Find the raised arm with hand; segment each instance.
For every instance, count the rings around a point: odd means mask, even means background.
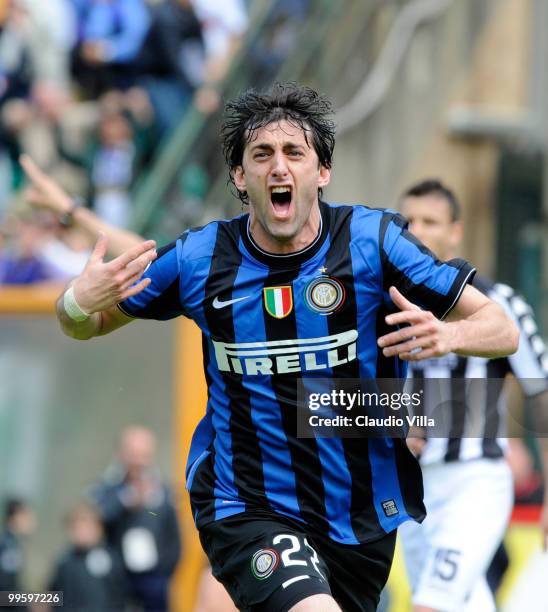
[[[385,335],[378,339],[378,344],[383,350],[383,354],[388,357],[396,355],[407,361],[417,361],[442,356],[452,351],[461,355],[474,355],[489,358],[495,358],[514,353],[518,346],[519,333],[517,328],[501,307],[468,284],[445,322],[438,319],[430,312],[423,310],[408,300],[394,287],[390,287],[390,297],[401,312],[388,315],[385,321],[390,325],[408,325],[396,331]]]
[[[57,316],[64,334],[76,339],[86,340],[99,335],[105,335],[133,320],[117,308],[117,304],[127,298],[135,295],[147,287],[151,281],[147,278],[138,282],[147,267],[157,257],[154,240],[143,242],[133,247],[112,261],[105,263],[104,258],[107,251],[108,242],[105,235],[101,235],[82,273],[70,285],[57,301]]]
[[[63,190],[59,184],[44,173],[28,155],[21,155],[20,163],[25,172],[30,184],[25,193],[26,200],[35,207],[49,210],[60,218],[71,215],[73,223],[86,231],[96,238],[102,233],[108,237],[108,254],[115,258],[145,240],[133,232],[112,226],[106,223],[90,210],[84,207],[76,207],[73,199]]]

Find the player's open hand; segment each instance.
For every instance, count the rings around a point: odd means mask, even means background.
[[[390,287],[390,296],[395,305],[399,308],[400,312],[388,315],[385,320],[390,325],[406,325],[408,326],[378,338],[378,344],[383,350],[383,354],[387,357],[395,356],[408,361],[417,361],[442,356],[452,351],[453,342],[453,327],[451,323],[445,323],[436,318],[430,311],[424,311],[408,300],[394,287]]]
[[[72,209],[73,203],[69,195],[52,179],[45,174],[37,165],[29,155],[23,155],[18,159],[30,182],[30,186],[25,190],[25,199],[34,206],[46,208],[59,215],[65,214]]]
[[[130,249],[112,261],[105,263],[104,258],[107,251],[107,239],[105,235],[101,234],[83,272],[73,283],[74,297],[83,311],[89,314],[105,310],[138,293],[147,287],[151,282],[148,277],[137,283],[150,263],[156,259],[157,255],[155,248],[156,244],[153,240],[146,241]]]

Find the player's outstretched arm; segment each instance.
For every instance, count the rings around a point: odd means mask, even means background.
[[[147,267],[157,256],[154,241],[147,241],[133,247],[112,261],[105,263],[104,259],[108,244],[106,236],[101,235],[82,273],[69,286],[57,303],[57,316],[64,333],[73,338],[83,340],[109,333],[133,320],[117,308],[118,303],[138,293],[147,287],[151,281],[147,278],[138,282]]]
[[[516,326],[500,306],[468,284],[446,321],[440,321],[431,312],[422,310],[403,296],[395,287],[390,287],[390,295],[393,302],[402,311],[386,316],[386,322],[390,325],[408,325],[403,328],[379,338],[378,343],[383,349],[383,354],[388,357],[396,355],[405,360],[416,361],[443,356],[451,351],[463,355],[474,355],[489,358],[496,358],[514,353],[518,349],[519,332]]]
[[[22,155],[19,161],[30,183],[25,193],[26,200],[35,207],[49,210],[60,218],[71,215],[74,224],[80,227],[96,238],[103,232],[108,238],[108,248],[110,256],[117,257],[129,249],[141,243],[144,239],[140,236],[130,231],[112,226],[100,219],[97,215],[87,208],[74,206],[74,201],[61,187],[58,183],[46,175],[28,155]]]

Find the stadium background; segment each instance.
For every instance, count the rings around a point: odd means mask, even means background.
[[[364,202],[374,206],[394,206],[402,189],[414,179],[436,175],[455,188],[463,203],[466,229],[463,254],[484,273],[519,289],[534,307],[545,337],[548,327],[547,166],[545,152],[548,141],[547,4],[544,0],[305,0],[298,2],[256,0],[243,4],[246,26],[234,31],[224,67],[207,83],[223,100],[250,85],[262,88],[275,80],[295,80],[317,88],[334,99],[339,127],[333,179],[326,198],[341,202]],[[197,331],[189,321],[132,325],[110,337],[80,345],[61,336],[54,320],[52,302],[60,286],[50,283],[0,286],[0,498],[16,494],[28,499],[38,512],[39,528],[26,545],[25,584],[40,588],[64,539],[61,520],[65,511],[103,471],[114,452],[117,436],[124,425],[137,422],[153,428],[160,440],[159,464],[173,486],[184,528],[185,554],[173,585],[173,610],[191,610],[197,578],[203,562],[189,515],[184,487],[184,462],[193,425],[200,417],[205,398]],[[188,225],[239,212],[239,202],[229,194],[218,144],[219,111],[199,99],[202,85],[196,84],[194,101],[174,127],[164,132],[132,184],[129,228],[164,242],[176,236]],[[520,580],[534,592],[534,576],[527,576],[527,563],[540,554],[534,511],[517,513],[508,538],[512,564],[500,596],[509,611]],[[2,141],[2,223],[20,204],[20,180]],[[68,164],[53,164],[50,152],[29,148],[49,171],[77,191],[84,183]],[[391,580],[393,612],[407,610],[407,594],[401,564],[397,563]],[[2,0],[0,12],[5,18],[8,1]],[[71,85],[71,103],[77,100],[76,88]],[[43,116],[32,116],[31,123],[43,123]]]

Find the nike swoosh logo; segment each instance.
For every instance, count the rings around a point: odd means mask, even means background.
[[[215,309],[220,309],[231,305],[238,302],[246,299],[250,297],[251,296],[245,296],[237,298],[231,300],[223,301],[219,300],[218,295],[214,300],[212,304]]]

